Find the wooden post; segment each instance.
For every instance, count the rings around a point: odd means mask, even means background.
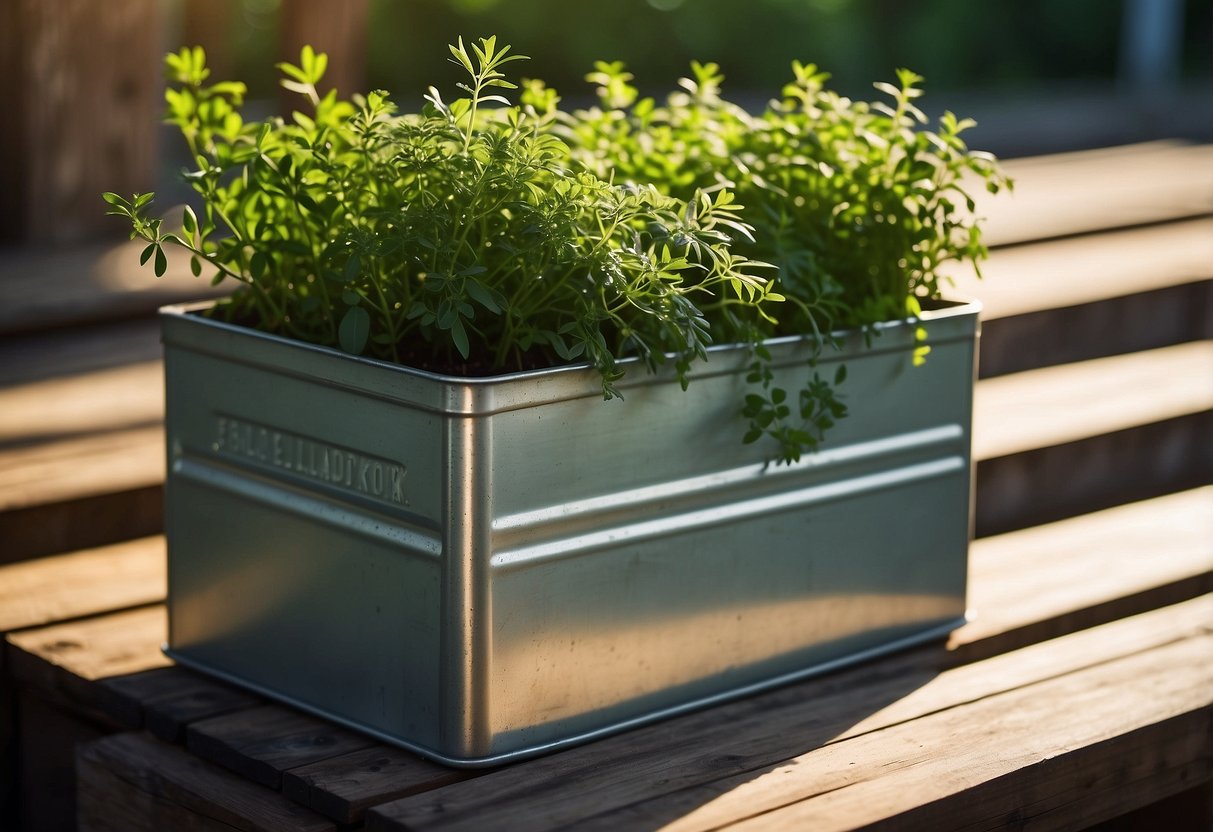
[[[279,37],[281,59],[297,64],[301,47],[309,44],[319,51],[329,55],[328,69],[320,89],[322,95],[334,87],[344,97],[356,92],[365,92],[366,51],[369,4],[368,0],[282,0]],[[282,99],[284,110],[289,111],[299,107],[298,95],[284,91]]]
[[[0,64],[8,93],[4,128],[0,133],[0,239],[33,243],[68,243],[120,232],[120,226],[105,216],[100,194],[107,190],[129,193],[152,189],[162,85],[159,67],[161,47],[161,3],[157,0],[3,0],[0,4]]]

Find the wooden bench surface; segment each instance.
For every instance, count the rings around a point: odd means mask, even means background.
[[[160,651],[167,620],[160,604],[125,610],[128,599],[112,598],[113,613],[23,630],[8,635],[7,668],[20,685],[78,709],[106,715],[118,724],[150,733],[96,744],[99,768],[108,754],[137,753],[162,739],[181,743],[146,753],[178,764],[159,766],[156,776],[194,790],[199,757],[344,823],[358,821],[371,806],[474,778],[476,797],[487,783],[514,783],[516,808],[533,824],[528,799],[552,811],[544,783],[578,782],[581,770],[595,771],[594,781],[569,789],[571,805],[552,817],[550,829],[588,822],[598,811],[572,819],[567,812],[588,812],[597,802],[625,809],[639,798],[602,772],[614,771],[649,801],[684,802],[690,796],[652,777],[653,770],[683,771],[693,758],[721,779],[747,778],[757,765],[752,754],[788,767],[795,756],[821,754],[824,741],[884,742],[861,738],[931,716],[949,727],[937,742],[954,743],[958,729],[982,735],[997,697],[1038,697],[1033,686],[1078,673],[1068,684],[1082,690],[1091,678],[1133,667],[1132,678],[1142,678],[1135,658],[1159,645],[1191,641],[1158,671],[1174,672],[1208,647],[1213,583],[1213,512],[1213,487],[976,541],[970,558],[974,621],[954,634],[948,648],[925,648],[493,772],[461,772],[438,766],[326,722],[170,666]],[[121,551],[110,549],[78,554],[74,572],[89,559],[95,569],[122,556],[152,596],[163,576],[163,541],[155,537]],[[449,788],[436,795],[376,810],[386,817],[408,818],[407,828],[432,828],[412,815],[433,813],[424,800],[448,802]],[[1185,672],[1180,674],[1194,712],[1207,709],[1213,688]],[[1078,733],[1022,737],[1073,750]],[[1035,706],[1058,720],[1071,720],[1070,710],[1047,698]],[[45,579],[57,589],[52,572],[70,567],[62,560],[49,565]],[[1120,701],[1116,685],[1098,684],[1113,703]],[[22,565],[11,565],[0,576],[19,575]],[[693,782],[694,792],[716,786]],[[28,611],[27,622],[45,617]],[[634,772],[638,758],[649,762]]]
[[[1017,196],[983,203],[995,249],[983,285],[958,272],[959,291],[984,299],[986,320],[974,423],[978,535],[969,557],[972,621],[948,640],[512,766],[473,772],[452,769],[176,666],[159,651],[166,634],[164,541],[156,524],[163,455],[159,346],[154,321],[112,319],[151,307],[149,296],[128,297],[103,317],[66,310],[51,322],[72,327],[34,334],[0,316],[0,418],[0,693],[0,742],[17,750],[0,758],[0,826],[4,825],[5,773],[16,766],[35,798],[29,828],[54,828],[72,815],[72,802],[47,797],[72,766],[72,744],[38,737],[77,736],[76,785],[81,829],[608,829],[1081,828],[1190,794],[1180,818],[1196,830],[1213,823],[1213,532],[1213,225],[1213,147],[1158,144],[1012,162]],[[108,260],[72,291],[85,298],[115,266]]]

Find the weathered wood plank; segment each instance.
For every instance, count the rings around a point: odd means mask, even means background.
[[[1188,145],[1172,142],[1153,142],[1137,145],[1011,160],[1004,166],[1016,182],[1014,191],[995,196],[979,195],[978,215],[986,218],[984,239],[992,245],[1004,245],[1204,215],[1213,213],[1213,145]]]
[[[105,686],[93,683],[98,680],[170,665],[170,661],[160,650],[167,628],[167,618],[163,605],[116,612],[103,616],[12,633],[6,636],[6,667],[17,684],[85,712],[104,716],[131,727],[139,727],[142,722],[142,710]]]
[[[948,769],[937,788],[969,771],[976,756],[982,776],[967,788],[1001,774],[997,764],[1030,771],[1040,752],[1020,746],[1038,736],[1051,749],[1065,749],[1068,740],[1080,747],[1205,709],[1213,695],[1213,667],[1196,659],[1213,644],[1208,626],[1213,599],[1203,598],[941,673],[931,669],[938,656],[922,650],[667,722],[371,809],[367,816],[370,830],[472,830],[490,821],[495,829],[625,828],[640,823],[649,828],[711,829],[803,803],[859,783],[897,781],[903,807],[878,794],[848,807],[848,828],[921,803],[932,788],[920,771],[936,764]],[[795,818],[789,828],[822,828]],[[1208,748],[1195,756],[1208,769]],[[1050,731],[1038,728],[1047,718]]]
[[[61,502],[29,506],[21,509],[0,511],[0,540],[5,544],[0,550],[0,563],[106,545],[119,541],[157,534],[163,529],[163,485],[157,483],[132,490],[95,494]]]
[[[225,295],[235,286],[230,280],[212,288],[209,273],[194,278],[189,268],[189,258],[173,246],[165,249],[169,267],[163,277],[157,279],[151,270],[138,264],[143,244],[131,241],[113,244],[98,244],[53,250],[20,249],[0,252],[0,334],[31,333],[48,328],[150,316],[162,305]],[[109,186],[94,193],[97,213],[113,232],[121,233],[124,229],[118,218],[105,216],[99,194]],[[166,228],[180,222],[180,212],[158,204],[173,218],[166,222]]]
[[[95,549],[50,557],[0,567],[0,632],[39,626],[130,607],[163,602],[166,591],[165,545],[163,537],[151,537]]]
[[[159,533],[163,529],[164,428],[156,425],[76,435],[32,446],[11,446],[0,450],[0,563],[96,546]]]
[[[164,480],[164,431],[161,423],[143,426],[80,434],[31,446],[11,446],[0,451],[0,513],[88,497],[158,486]]]
[[[988,828],[1018,815],[1041,829],[1079,829],[1179,792],[1184,786],[1213,779],[1213,672],[1207,660],[1213,639],[1205,635],[986,699],[809,754],[726,795],[709,812],[745,805],[731,830],[763,829],[775,824],[824,830],[861,828],[880,822],[883,828],[912,830],[944,824],[953,829]],[[717,818],[704,825],[701,815],[672,826],[670,831],[722,827]],[[844,778],[825,786],[813,774],[843,765]]]
[[[409,752],[381,744],[373,747],[285,771],[282,776],[282,790],[285,795],[341,823],[355,823],[361,821],[367,809],[375,805],[429,790],[476,776],[476,772],[454,769],[429,762]]]
[[[32,333],[0,339],[0,389],[66,376],[78,376],[94,371],[159,360],[162,354],[158,321],[149,318],[74,327],[66,330]]]
[[[982,265],[980,280],[971,268],[954,267],[950,270],[956,295],[981,299],[983,320],[994,320],[1049,309],[1062,308],[1202,281],[1213,278],[1213,218],[1205,217],[1140,228],[1118,229],[1085,236],[994,249],[988,261]],[[1014,197],[1034,202],[1031,195],[1018,194]]]
[[[1142,352],[1038,369],[979,381],[975,391],[973,426],[973,456],[977,460],[975,528],[978,536],[991,535],[1201,485],[1213,479],[1213,448],[1206,440],[1213,423],[1213,341],[1201,341]]]
[[[264,704],[260,697],[223,682],[218,681],[178,666],[153,669],[105,679],[97,682],[128,702],[127,708],[142,710],[143,727],[155,736],[166,741],[184,741],[188,723]]]
[[[195,753],[240,774],[257,783],[276,789],[280,788],[283,771],[377,745],[376,741],[332,723],[280,705],[265,705],[192,723],[186,729],[187,746]]]
[[[1206,487],[974,541],[970,549],[970,579],[968,601],[973,620],[952,635],[950,646],[961,660],[972,661],[1213,592],[1213,487]]]
[[[1056,445],[1213,409],[1213,341],[1202,341],[1143,352],[1045,368],[980,381],[976,388],[973,418],[973,457],[983,460]]]
[[[268,789],[256,785],[187,753],[184,749],[163,743],[145,734],[125,732],[81,746],[77,755],[79,828],[85,832],[159,832],[163,830],[241,830],[245,832],[318,832],[337,829],[335,825]]]
[[[104,432],[160,424],[163,420],[164,383],[162,361],[155,360],[98,370],[86,374],[42,380],[0,388],[0,448],[17,444],[36,445],[75,435]]]

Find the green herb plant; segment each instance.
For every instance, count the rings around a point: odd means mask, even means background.
[[[605,398],[616,396],[622,356],[638,356],[652,370],[672,356],[684,386],[692,361],[704,358],[711,339],[735,340],[774,322],[769,309],[781,299],[763,273],[764,263],[730,248],[751,233],[729,188],[686,189],[676,198],[628,175],[626,182],[574,163],[554,128],[557,114],[550,106],[512,105],[501,93],[516,88],[501,70],[522,57],[489,38],[450,46],[451,58],[466,74],[460,97],[448,102],[431,86],[420,114],[401,114],[384,91],[344,100],[319,92],[327,58],[305,47],[297,64],[280,64],[284,86],[301,94],[308,104],[290,120],[245,121],[239,113],[245,87],[231,82],[211,84],[202,49],[183,49],[165,61],[174,87],[167,92],[168,121],[180,128],[196,165],[185,176],[203,200],[199,214],[186,207],[179,232],[148,213],[152,194],[104,195],[111,213],[128,218],[158,276],[167,268],[165,245],[186,250],[194,272],[241,283],[215,314],[290,337],[435,371],[484,374],[584,360],[600,371]]]
[[[557,117],[577,159],[592,171],[626,181],[647,181],[675,197],[720,188],[736,194],[756,231],[736,247],[746,256],[778,266],[779,293],[787,298],[777,324],[759,321],[764,335],[811,334],[820,349],[834,343],[834,331],[861,326],[871,335],[875,323],[920,315],[923,304],[940,296],[943,266],[953,260],[979,264],[986,255],[970,189],[974,184],[995,192],[1010,185],[989,153],[969,150],[960,135],[975,123],[946,112],[933,130],[917,104],[923,79],[907,69],[897,71],[897,84],[874,85],[887,99],[873,102],[853,101],[826,89],[827,76],[811,64],[793,63],[793,78],[763,112],[755,116],[721,96],[722,76],[716,64],[692,64],[692,72],[662,104],[640,96],[623,64],[599,62],[587,78],[597,89],[600,106]],[[773,436],[786,462],[817,446],[822,436],[847,410],[834,389],[846,379],[844,366],[828,381],[814,370],[795,401],[773,381],[769,353],[758,343],[749,380],[759,388],[747,396],[743,414],[751,421],[747,441]],[[533,84],[526,92],[534,106],[553,99],[555,93]],[[913,362],[921,364],[930,348],[920,327]]]

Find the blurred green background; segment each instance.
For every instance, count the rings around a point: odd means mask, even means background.
[[[625,61],[644,93],[662,97],[687,70],[691,59],[718,62],[726,76],[725,95],[755,110],[780,92],[794,58],[831,72],[833,88],[852,97],[878,97],[871,83],[891,80],[897,67],[907,67],[926,77],[922,108],[934,116],[946,109],[979,122],[968,143],[1006,158],[1161,140],[1213,142],[1213,0],[108,0],[0,0],[0,63],[12,90],[0,143],[0,241],[81,240],[113,232],[114,225],[94,209],[100,191],[173,190],[179,183],[182,143],[158,124],[163,107],[162,56],[184,45],[205,45],[216,79],[243,79],[251,89],[250,113],[285,111],[299,103],[278,88],[277,60],[296,60],[304,42],[333,53],[328,80],[344,93],[387,88],[403,110],[419,108],[426,88],[434,84],[448,100],[460,95],[445,44],[492,34],[533,59],[510,70],[546,80],[572,109],[594,101],[584,77],[597,59]]]
[[[831,86],[851,97],[873,97],[872,82],[892,79],[895,68],[907,67],[926,77],[924,109],[935,116],[947,108],[980,122],[969,142],[1005,156],[1029,155],[1168,138],[1213,141],[1213,0],[357,0],[368,3],[363,87],[389,89],[403,108],[417,107],[430,83],[452,98],[458,71],[446,61],[445,45],[461,35],[467,39],[492,34],[532,59],[512,69],[558,88],[567,107],[590,103],[593,93],[583,79],[595,59],[626,61],[643,93],[661,96],[672,88],[693,59],[719,62],[726,77],[725,95],[755,108],[779,92],[793,59],[815,63],[832,75]],[[248,82],[255,96],[273,97],[277,77],[271,68],[283,0],[220,0],[233,6],[225,19],[223,69]]]
[[[733,90],[775,91],[786,77],[791,59],[813,62],[832,73],[835,86],[846,94],[865,95],[874,80],[891,78],[894,68],[904,65],[927,77],[928,89],[954,91],[1021,91],[1043,86],[1111,82],[1119,78],[1126,4],[1121,0],[371,0],[367,83],[394,91],[402,100],[420,94],[428,84],[446,85],[457,75],[445,65],[444,45],[456,38],[493,34],[533,58],[523,70],[572,95],[585,89],[582,79],[594,59],[625,60],[645,90],[667,90],[692,59],[720,62]],[[266,71],[280,0],[241,0],[241,14],[232,15],[234,70],[264,95],[271,91],[274,77]],[[1181,82],[1208,79],[1213,71],[1213,1],[1189,0],[1179,5],[1182,30],[1177,66]]]

